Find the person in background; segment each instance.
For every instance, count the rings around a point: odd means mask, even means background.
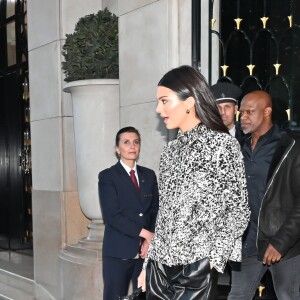
[[[277,126],[272,124],[272,103],[270,95],[263,91],[254,91],[244,96],[241,102],[240,111],[241,126],[244,133],[250,135],[245,141],[242,150],[244,157],[251,214],[249,225],[244,235],[243,248],[243,258],[241,263],[232,263],[232,280],[231,289],[228,300],[248,300],[252,299],[263,275],[269,270],[271,274],[276,295],[279,300],[300,300],[300,186],[299,182],[300,174],[300,137],[293,133],[281,131]]]
[[[230,134],[238,140],[241,146],[243,145],[244,135],[240,127],[240,125],[236,120],[236,115],[238,108],[238,101],[242,94],[242,90],[237,86],[231,83],[225,82],[218,82],[211,86],[211,90],[216,100],[219,110],[222,119]]]
[[[141,271],[143,262],[153,235],[158,208],[158,195],[157,180],[154,171],[136,164],[139,155],[141,146],[141,139],[138,130],[133,127],[126,127],[119,130],[116,136],[116,142],[115,149],[119,160],[116,164],[109,168],[104,170],[99,173],[99,194],[105,227],[103,243],[103,262],[104,300],[118,300],[119,298],[127,295],[130,281],[132,281],[134,289],[137,287],[137,277]]]
[[[161,155],[159,171],[159,209],[154,237],[151,243],[138,283],[146,291],[148,300],[161,299],[191,299],[196,300],[215,299],[218,272],[222,272],[228,260],[240,261],[241,257],[241,239],[249,219],[249,214],[243,158],[237,140],[230,135],[220,116],[217,105],[211,93],[204,77],[196,70],[189,66],[181,66],[166,73],[158,83],[157,92],[157,110],[168,129],[179,128],[177,138],[166,145]]]

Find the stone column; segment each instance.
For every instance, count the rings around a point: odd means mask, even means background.
[[[73,107],[74,129],[77,172],[79,200],[82,211],[91,221],[88,227],[88,233],[87,237],[80,239],[77,245],[68,245],[66,250],[61,251],[60,258],[62,266],[62,282],[63,282],[61,294],[62,299],[100,299],[102,296],[102,258],[101,253],[104,228],[99,201],[98,190],[98,172],[116,163],[116,158],[114,152],[114,141],[115,135],[119,128],[119,84],[118,80],[103,79],[101,80],[84,80],[72,82],[65,85],[64,91],[71,93]],[[75,283],[80,281],[80,285]]]

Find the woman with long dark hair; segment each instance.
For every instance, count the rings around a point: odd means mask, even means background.
[[[243,160],[237,140],[230,136],[220,116],[217,105],[203,76],[196,70],[189,66],[181,66],[166,73],[158,83],[157,92],[157,111],[163,119],[167,129],[179,128],[177,138],[166,145],[161,155],[159,174],[159,208],[154,237],[151,243],[138,284],[147,290],[147,300],[160,299],[164,300],[175,299],[189,300],[214,299],[218,277],[218,273],[223,271],[228,260],[239,261],[241,257],[241,239],[248,222],[249,214],[245,176]]]

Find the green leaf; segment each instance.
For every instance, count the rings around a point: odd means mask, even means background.
[[[119,78],[118,47],[118,18],[106,8],[104,10],[100,10],[95,14],[89,14],[79,19],[72,34],[66,34],[66,40],[62,49],[62,53],[65,61],[62,62],[62,68],[66,76],[65,81],[68,82],[75,80],[105,78]]]

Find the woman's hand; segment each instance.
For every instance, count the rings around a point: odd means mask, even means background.
[[[150,244],[154,234],[148,230],[144,229],[142,229],[139,235],[141,237],[145,239],[148,243],[149,244]]]
[[[141,248],[140,256],[143,260],[146,256],[148,251],[149,245],[148,241],[146,240],[144,240],[143,245],[142,243]]]
[[[147,291],[146,290],[146,271],[144,270],[142,270],[138,278],[138,288],[140,288],[141,287],[143,292]]]

